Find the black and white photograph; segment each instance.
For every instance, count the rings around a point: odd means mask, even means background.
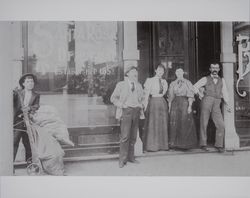
[[[76,175],[83,179],[90,176],[128,178],[124,176],[155,178],[182,177],[250,177],[250,20],[238,19],[227,20],[213,19],[162,19],[149,18],[128,20],[114,17],[101,19],[95,18],[77,19],[73,17],[53,20],[37,18],[0,20],[0,46],[1,70],[0,74],[1,102],[0,175],[19,179],[24,176],[38,180],[52,176],[62,176],[66,179]]]
[[[250,132],[249,86],[250,82],[250,45],[249,40],[250,22],[194,22],[166,21],[24,21],[22,22],[1,22],[0,27],[10,31],[12,35],[12,73],[13,105],[13,127],[13,175],[83,175],[112,176],[116,175],[167,176],[245,176],[250,174],[247,164],[249,160]],[[232,165],[225,168],[226,163]],[[180,168],[185,164],[185,169]]]

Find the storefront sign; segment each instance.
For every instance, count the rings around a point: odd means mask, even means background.
[[[238,46],[238,69],[237,71],[238,75],[238,79],[236,85],[236,89],[239,96],[244,97],[248,94],[247,93],[246,91],[243,91],[241,94],[239,90],[239,85],[240,81],[244,80],[244,78],[250,71],[250,40],[249,36],[244,36],[239,34],[239,36],[237,36]]]

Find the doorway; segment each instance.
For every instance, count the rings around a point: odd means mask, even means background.
[[[196,70],[195,81],[196,82],[201,78],[204,76],[209,75],[209,71],[210,63],[216,61],[214,62],[219,62],[220,60],[220,23],[218,22],[196,22],[194,28],[195,26],[195,47],[196,45],[195,54],[196,59],[195,70]],[[214,124],[210,117],[207,129],[207,141],[208,145],[214,145],[215,141],[215,133],[216,129]],[[197,97],[195,104],[194,105],[196,109],[197,115],[197,119],[199,119],[200,115],[200,101]],[[222,76],[222,69],[218,75]],[[198,120],[197,124],[198,130],[199,128],[199,122]]]

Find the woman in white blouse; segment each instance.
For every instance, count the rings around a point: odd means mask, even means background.
[[[165,69],[163,65],[159,65],[155,71],[155,76],[147,79],[144,85],[145,97],[144,103],[144,107],[146,111],[146,115],[144,137],[144,151],[151,151],[168,150],[168,106],[166,101],[163,96],[166,94],[168,87],[167,81],[164,79],[162,79]]]
[[[197,138],[196,129],[193,117],[192,110],[192,104],[194,100],[194,92],[193,87],[191,82],[183,77],[184,71],[180,68],[175,70],[176,80],[170,83],[168,94],[168,98],[170,114],[170,121],[169,136],[170,148],[177,149],[189,149],[197,147]]]

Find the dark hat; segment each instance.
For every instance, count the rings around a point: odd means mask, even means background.
[[[37,78],[34,74],[30,73],[27,73],[23,75],[19,80],[19,85],[23,88],[24,88],[23,85],[24,82],[26,77],[32,77],[34,81],[35,84],[37,84]]]
[[[138,71],[138,68],[135,66],[132,66],[128,67],[129,68],[125,71],[124,75],[127,76],[127,75],[130,71],[134,69]]]

